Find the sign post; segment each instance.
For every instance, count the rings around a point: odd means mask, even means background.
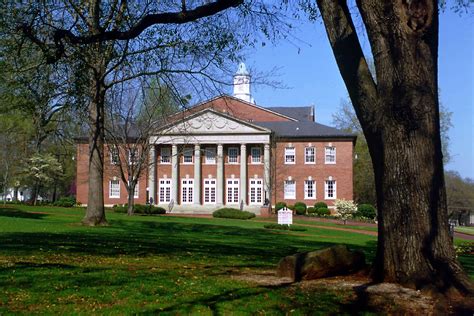
[[[278,211],[278,224],[281,225],[292,225],[293,223],[293,212],[286,207],[285,207]]]

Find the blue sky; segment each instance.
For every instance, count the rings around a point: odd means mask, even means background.
[[[263,72],[279,67],[279,76],[275,78],[289,89],[276,89],[266,85],[252,86],[252,93],[258,105],[265,106],[304,106],[314,104],[316,108],[316,121],[323,124],[332,125],[332,114],[336,112],[342,100],[347,97],[347,92],[338,70],[323,27],[320,22],[313,23],[301,23],[295,37],[305,41],[293,40],[294,44],[288,41],[281,41],[274,45],[266,45],[248,53],[246,63],[252,69]],[[453,112],[452,119],[453,127],[449,130],[450,142],[451,162],[444,168],[457,171],[464,177],[474,178],[474,79],[474,15],[465,14],[461,16],[456,13],[450,11],[440,14],[439,77],[439,84],[441,91],[440,100],[449,111]],[[361,38],[362,44],[365,51],[369,51],[369,44],[365,38]]]

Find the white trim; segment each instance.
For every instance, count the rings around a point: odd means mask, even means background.
[[[109,180],[109,198],[120,198],[120,180]],[[112,186],[113,185],[117,185],[119,186],[113,189]],[[113,182],[115,183],[112,183]]]
[[[158,203],[168,203],[172,200],[171,196],[172,180],[169,178],[160,178],[158,182]]]
[[[287,200],[292,200],[296,199],[296,181],[294,180],[285,180],[284,183],[284,189],[283,187],[284,195],[284,199]],[[292,183],[293,189],[293,195],[288,195],[286,194],[290,191],[286,189],[287,187],[287,185],[291,185],[290,182]]]
[[[227,163],[230,164],[239,164],[239,148],[237,147],[228,147],[227,152]],[[235,163],[234,161],[231,162],[230,160],[231,156],[230,154],[231,150],[235,150],[236,152],[236,153],[235,157],[232,157],[236,159]]]
[[[313,146],[309,146],[304,148],[304,160],[305,164],[316,164],[316,148]],[[311,148],[313,152],[312,155],[308,155],[308,154],[307,150],[310,150]],[[311,157],[309,156],[313,156],[313,161],[308,161],[308,157]]]
[[[307,200],[316,200],[316,181],[311,179],[309,179],[304,181],[304,199]],[[312,197],[309,197],[309,192],[308,185],[311,181],[312,183],[312,188],[311,192]]]
[[[337,197],[337,185],[336,180],[325,180],[325,199],[328,200],[335,200]],[[330,197],[329,196],[329,182],[333,183],[332,184],[332,191],[333,189],[332,195],[334,196]]]
[[[196,143],[207,144],[213,144],[217,145],[220,144],[224,145],[231,144],[233,145],[241,143],[252,144],[270,144],[270,134],[258,134],[246,133],[242,134],[234,133],[232,134],[207,134],[185,135],[170,135],[150,136],[149,141],[150,144],[175,144],[179,145],[184,144],[192,144]]]
[[[182,179],[181,180],[181,204],[193,204],[194,198],[194,179],[190,178],[184,178]]]
[[[185,147],[183,148],[182,157],[182,164],[188,165],[192,165],[194,162],[194,158],[193,149],[189,147]],[[185,161],[185,157],[191,157],[191,161]]]
[[[251,147],[250,152],[251,159],[251,164],[261,164],[262,162],[262,156],[261,147],[260,147],[254,146],[256,147]],[[255,156],[256,157],[258,157],[258,161],[254,161],[254,154],[253,156],[253,154],[254,150],[258,150],[258,156]]]
[[[217,201],[217,180],[214,178],[205,178],[203,181],[203,199],[202,197],[203,204],[208,205],[215,205]],[[208,200],[206,203],[206,192],[208,195]]]
[[[262,205],[263,203],[263,179],[259,178],[251,178],[253,179],[249,179],[249,205]],[[252,201],[252,192],[254,195],[254,201]]]
[[[215,147],[206,147],[204,150],[204,164],[209,165],[215,165],[217,160],[216,158],[217,156],[217,152],[216,154],[217,148]],[[212,153],[213,154],[213,158],[212,160],[208,160],[208,153]]]
[[[293,146],[286,146],[284,152],[284,164],[296,164],[296,148]],[[289,157],[290,157],[293,156],[293,161],[286,159]]]
[[[334,146],[325,146],[325,164],[336,164],[336,147]],[[328,157],[330,157],[333,156],[333,162],[332,160],[328,160]],[[333,152],[330,151],[333,150]]]
[[[160,150],[160,164],[171,164],[171,148],[169,147],[161,147]],[[163,161],[163,157],[167,157],[167,161]]]
[[[240,201],[240,179],[233,178],[229,178],[227,179],[226,180],[226,200],[225,198],[226,204],[232,205],[230,204],[236,204],[238,205]],[[229,203],[229,199],[230,197],[231,201]],[[230,195],[229,194],[230,191]]]

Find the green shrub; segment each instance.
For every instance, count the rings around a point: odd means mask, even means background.
[[[134,213],[137,214],[147,214],[147,210],[150,205],[135,204],[134,207]]]
[[[287,205],[286,204],[285,202],[277,202],[275,206],[275,211],[278,211]]]
[[[305,215],[306,213],[306,207],[301,205],[295,205],[295,211],[297,215]]]
[[[310,214],[314,214],[316,211],[317,210],[313,207],[308,207],[307,209],[307,213]]]
[[[147,214],[153,215],[162,214],[166,214],[166,210],[164,208],[155,206],[153,206],[149,209],[149,213]]]
[[[360,204],[355,215],[357,217],[361,217],[370,219],[374,219],[376,216],[376,211],[374,207],[370,204]]]
[[[241,211],[237,209],[229,208],[222,208],[213,212],[213,217],[220,218],[242,219],[244,220],[249,219],[255,217],[255,214],[250,212],[245,211]]]
[[[134,204],[134,212],[135,214],[146,215],[151,215],[164,214],[167,212],[164,208],[152,205]],[[128,204],[125,204],[121,205],[114,205],[112,208],[113,211],[119,213],[127,213],[128,209]]]
[[[294,205],[290,205],[292,204],[288,205],[287,204],[287,208],[291,210],[295,210],[295,209]]]
[[[112,210],[117,213],[127,213],[127,204],[123,204],[125,205],[113,205]]]
[[[53,203],[54,206],[65,207],[72,207],[76,204],[76,200],[74,197],[70,197],[71,196],[67,197],[62,197],[58,199],[58,200]]]
[[[316,209],[321,208],[328,208],[328,205],[324,202],[318,202],[314,204],[314,208]]]
[[[474,243],[470,242],[464,242],[454,246],[455,248],[456,253],[459,255],[473,255],[474,253]]]
[[[330,215],[330,210],[326,207],[320,207],[315,210],[315,214],[319,216],[326,216]]]
[[[304,202],[296,202],[294,205],[295,209],[299,207],[301,208],[305,208],[304,209],[306,212],[307,206]]]
[[[284,225],[276,224],[267,224],[263,226],[265,227],[263,228],[270,229],[282,230],[299,231],[306,231],[306,229],[302,227],[288,225],[282,224]]]

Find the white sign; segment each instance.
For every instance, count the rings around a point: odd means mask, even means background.
[[[286,207],[285,207],[278,211],[278,224],[283,225],[292,225],[293,223],[293,214],[292,210],[291,210]]]

